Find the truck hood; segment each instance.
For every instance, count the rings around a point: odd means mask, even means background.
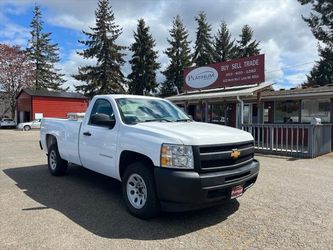
[[[145,123],[140,123],[135,125],[137,128],[155,133],[164,135],[171,138],[176,138],[186,145],[208,145],[215,144],[234,143],[254,140],[251,134],[242,130],[226,126],[219,125],[206,123],[196,122],[147,122]]]

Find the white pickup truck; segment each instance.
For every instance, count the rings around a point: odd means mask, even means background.
[[[181,211],[201,208],[218,204],[240,196],[251,186],[255,183],[259,170],[259,163],[254,158],[254,151],[253,138],[249,133],[230,127],[205,123],[195,122],[180,109],[167,100],[151,97],[124,95],[100,95],[93,98],[82,121],[77,121],[51,118],[42,120],[40,135],[40,146],[47,153],[49,169],[52,175],[64,175],[69,162],[114,178],[122,182],[122,188],[124,200],[129,211],[136,216],[143,218],[155,217],[161,209],[165,211]]]

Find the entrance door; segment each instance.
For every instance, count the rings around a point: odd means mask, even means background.
[[[252,104],[244,104],[243,111],[243,123],[246,124],[251,124],[252,122]]]
[[[256,124],[256,122],[257,124],[259,120],[258,115],[258,109],[257,104],[252,104],[252,123]]]
[[[258,123],[258,115],[257,104],[247,103],[245,103],[243,108],[243,120],[244,124]]]
[[[30,114],[30,112],[24,112],[24,121],[22,122],[27,122],[31,121]]]

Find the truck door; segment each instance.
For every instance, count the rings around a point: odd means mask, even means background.
[[[79,152],[81,161],[83,166],[87,168],[105,175],[113,177],[115,176],[115,162],[116,148],[118,129],[119,127],[116,120],[115,126],[112,128],[105,126],[99,125],[95,125],[91,123],[91,117],[96,114],[103,114],[108,115],[111,119],[115,119],[114,113],[114,109],[109,101],[105,99],[97,99],[91,111],[89,119],[86,120],[82,126],[79,137]]]

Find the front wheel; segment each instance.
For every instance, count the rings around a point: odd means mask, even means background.
[[[31,127],[27,125],[25,125],[23,129],[24,131],[28,131],[31,130]]]
[[[48,167],[51,174],[55,176],[60,176],[65,174],[67,169],[68,163],[67,161],[63,160],[60,156],[58,149],[57,144],[52,144],[54,145],[51,145],[48,151]]]
[[[158,214],[160,210],[160,206],[159,201],[156,194],[154,180],[153,176],[152,169],[148,167],[141,163],[134,163],[129,165],[125,171],[122,181],[122,186],[123,196],[127,207],[130,213],[140,218],[146,219],[154,217]]]

